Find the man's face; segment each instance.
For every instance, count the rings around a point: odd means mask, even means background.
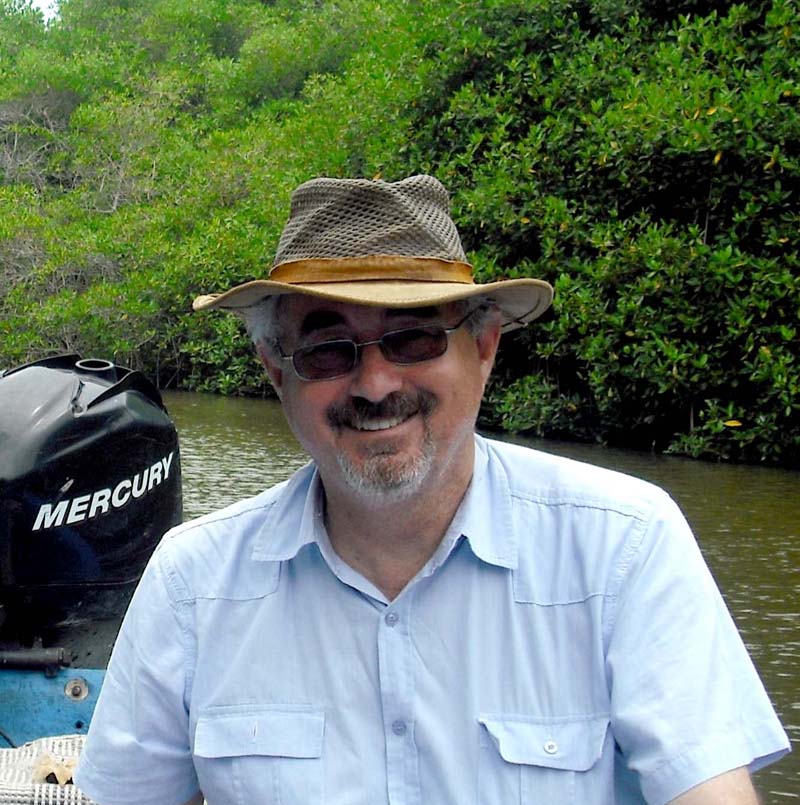
[[[442,356],[416,364],[399,365],[386,360],[377,344],[361,348],[357,365],[349,374],[331,380],[309,381],[299,378],[290,363],[261,355],[280,397],[288,422],[300,442],[317,463],[327,492],[337,491],[376,504],[403,500],[431,484],[470,477],[473,454],[473,429],[484,387],[492,366],[499,336],[499,325],[492,325],[476,338],[464,326],[449,335],[447,351]],[[388,331],[440,323],[449,328],[461,319],[457,304],[410,310],[376,308],[331,302],[295,294],[282,300],[279,309],[281,350],[287,355],[302,347],[336,339],[352,339],[357,342],[378,339]]]

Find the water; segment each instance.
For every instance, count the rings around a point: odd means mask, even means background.
[[[594,446],[505,437],[536,448],[619,470],[653,481],[668,490],[684,510],[794,746],[794,753],[756,775],[756,781],[765,805],[800,802],[800,540],[800,473],[760,467],[722,465]],[[183,470],[185,518],[197,516],[258,492],[282,480],[308,460],[287,427],[278,403],[271,400],[236,399],[169,391],[163,395],[179,431]]]

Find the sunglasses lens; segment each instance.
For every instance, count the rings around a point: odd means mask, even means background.
[[[438,357],[444,354],[448,347],[447,334],[444,328],[436,326],[404,329],[385,334],[381,340],[382,350],[387,359],[398,364],[411,364],[428,360]]]
[[[309,380],[318,380],[329,379],[349,373],[355,366],[357,353],[356,346],[352,341],[345,340],[327,342],[297,350],[292,357],[295,369],[300,377]]]
[[[291,357],[295,370],[300,377],[307,380],[322,380],[336,378],[350,373],[355,367],[358,360],[358,350],[366,345],[379,343],[385,359],[397,364],[412,364],[437,358],[446,352],[448,344],[448,331],[442,326],[434,326],[404,329],[386,333],[380,340],[357,344],[351,340],[337,340],[325,342],[296,350]]]

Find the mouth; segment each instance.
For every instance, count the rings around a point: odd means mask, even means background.
[[[393,394],[377,403],[356,397],[344,404],[332,406],[327,413],[328,420],[332,427],[338,430],[345,428],[363,432],[377,432],[389,430],[403,424],[417,415],[427,416],[435,407],[436,399],[430,392],[422,391],[414,395]]]
[[[389,429],[397,426],[407,421],[416,414],[411,414],[407,416],[377,419],[372,419],[352,424],[350,427],[362,431],[380,431]]]

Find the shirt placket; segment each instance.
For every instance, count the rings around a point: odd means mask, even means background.
[[[419,805],[421,800],[418,767],[418,758],[415,740],[413,650],[410,634],[410,595],[403,595],[383,610],[378,635],[379,680],[383,713],[383,726],[385,739],[387,792],[390,805]]]

